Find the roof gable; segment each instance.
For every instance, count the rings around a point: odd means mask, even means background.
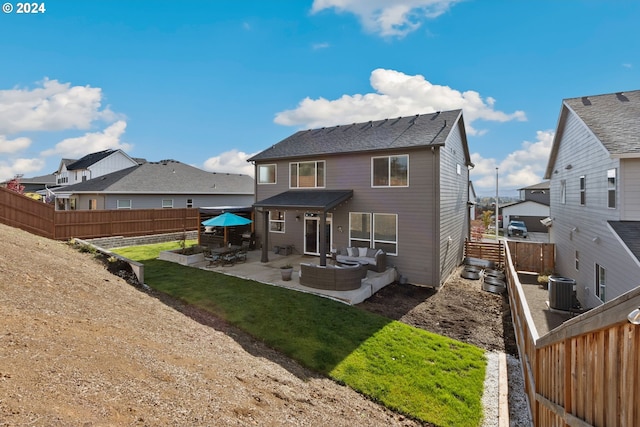
[[[84,182],[64,187],[60,191],[72,193],[89,192],[122,193],[166,194],[173,193],[196,194],[254,194],[254,180],[249,175],[214,172],[208,172],[180,162],[175,160],[163,160],[158,162],[149,162],[101,176]]]
[[[324,128],[299,131],[249,159],[249,161],[259,161],[286,158],[347,153],[356,152],[443,145],[452,130],[458,122],[462,123],[462,110],[452,110],[443,112],[350,124]],[[466,136],[462,128],[464,143],[466,147]]]
[[[635,91],[614,93],[565,99],[563,102],[545,175],[545,179],[549,179],[553,170],[559,147],[559,143],[563,136],[565,125],[569,114],[575,114],[602,144],[612,157],[640,157],[640,89]]]

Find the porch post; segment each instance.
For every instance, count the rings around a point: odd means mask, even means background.
[[[326,212],[322,211],[320,215],[320,222],[319,227],[321,231],[320,232],[319,250],[320,254],[320,266],[326,266],[326,226]]]
[[[268,255],[269,239],[268,241],[269,229],[269,211],[264,209],[262,213],[263,215],[263,238],[261,256],[261,262],[264,263],[269,262]]]

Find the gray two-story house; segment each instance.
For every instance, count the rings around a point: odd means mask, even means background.
[[[576,280],[578,299],[584,307],[594,307],[612,299],[640,285],[640,90],[567,99],[563,101],[545,178],[550,180],[551,194],[550,204],[551,232],[550,239],[556,246],[556,269],[559,274]]]
[[[439,287],[459,264],[463,255],[464,242],[469,232],[469,168],[471,164],[461,110],[434,113],[299,131],[249,159],[255,164],[256,232],[263,249],[263,262],[268,259],[268,250],[278,245],[291,245],[301,253],[318,256],[320,265],[324,265],[328,256],[340,248],[355,246],[383,249],[387,255],[387,262],[411,283]]]

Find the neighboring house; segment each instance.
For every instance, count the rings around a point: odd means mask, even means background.
[[[17,178],[20,184],[24,186],[24,193],[34,193],[40,190],[55,186],[56,179],[55,178],[55,174],[49,174],[47,175],[40,176],[29,178],[18,176]],[[0,184],[0,186],[5,186],[10,180],[6,180]]]
[[[477,197],[474,187],[471,181],[469,181],[469,197],[468,201],[469,205],[469,216],[470,220],[474,220],[476,219],[476,215]]]
[[[261,214],[256,215],[256,232],[263,247],[262,260],[268,261],[267,250],[275,246],[293,245],[295,251],[320,257],[320,265],[326,265],[326,257],[334,250],[351,246],[367,246],[383,249],[387,254],[388,264],[393,265],[411,283],[439,287],[462,260],[465,239],[469,232],[469,188],[468,171],[471,164],[462,114],[459,110],[299,131],[249,159],[255,164],[256,188],[256,202],[254,206]]]
[[[503,222],[503,227],[506,228],[511,220],[518,220],[524,222],[529,232],[548,232],[548,227],[544,225],[541,221],[549,217],[550,191],[550,185],[548,180],[531,186],[519,189],[520,200],[516,202],[507,204],[501,207]]]
[[[146,209],[159,208],[175,208],[213,206],[250,206],[254,200],[254,180],[250,176],[241,174],[208,172],[174,160],[163,160],[158,162],[146,162],[76,184],[66,186],[53,190],[56,198],[56,210]]]
[[[55,172],[56,184],[62,186],[75,184],[99,177],[110,173],[128,168],[147,161],[143,159],[133,159],[121,150],[108,149],[99,152],[91,153],[78,160],[66,159],[62,159],[57,171]]]
[[[550,179],[551,195],[550,215],[552,222],[551,239],[556,245],[556,269],[558,274],[575,279],[577,284],[577,297],[584,307],[593,307],[610,300],[640,285],[640,90],[567,99],[563,101],[545,178]]]

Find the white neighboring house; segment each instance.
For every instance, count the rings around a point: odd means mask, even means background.
[[[611,300],[638,286],[640,279],[640,90],[567,99],[563,100],[545,178],[550,180],[551,195],[550,212],[552,223],[550,239],[556,246],[556,269],[558,274],[576,280],[578,299],[584,307],[594,307]]]
[[[60,186],[70,185],[85,181],[120,170],[135,166],[146,161],[143,159],[133,159],[120,149],[110,149],[88,154],[78,160],[68,159],[62,159],[58,169],[55,173],[56,180],[56,184]]]
[[[520,201],[504,205],[501,209],[503,220],[503,227],[506,229],[511,220],[518,220],[524,222],[529,232],[548,232],[548,227],[544,225],[541,221],[549,217],[550,208],[549,207],[549,197],[550,191],[549,181],[545,181],[531,186],[519,189],[520,195]]]

